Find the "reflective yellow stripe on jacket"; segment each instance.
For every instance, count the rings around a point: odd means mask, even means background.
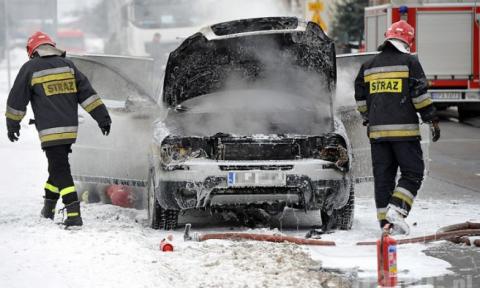
[[[409,70],[408,66],[404,65],[396,65],[398,66],[393,66],[377,67],[365,70],[364,73],[364,80],[365,82],[369,82],[380,79],[401,78],[408,78],[409,76]]]
[[[397,137],[409,137],[420,136],[420,130],[418,124],[397,124],[395,125],[375,125],[369,127],[369,137],[372,139],[380,138]]]
[[[61,67],[57,68],[47,69],[35,72],[32,75],[31,85],[39,84],[47,82],[54,81],[69,79],[75,79],[74,75],[74,71],[72,68],[68,67]]]
[[[433,102],[429,94],[427,93],[411,99],[416,109],[417,110],[421,109],[433,103]]]
[[[39,131],[40,140],[42,143],[44,142],[61,140],[70,139],[76,139],[77,137],[78,126],[69,126],[67,127],[59,127],[47,129]]]
[[[99,96],[95,94],[91,96],[81,103],[81,105],[85,110],[86,111],[90,113],[92,111],[99,106],[103,104],[103,103]]]
[[[367,101],[365,100],[361,100],[363,101],[356,101],[357,106],[357,110],[361,113],[363,113],[367,112],[368,108],[367,107]]]
[[[7,105],[7,107],[5,115],[8,118],[15,121],[21,121],[24,117],[26,115],[26,111],[22,111],[14,109]]]

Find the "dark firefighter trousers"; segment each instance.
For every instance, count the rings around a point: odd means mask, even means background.
[[[418,140],[410,141],[389,141],[372,143],[371,147],[375,192],[375,199],[377,210],[377,217],[382,228],[387,222],[385,218],[387,206],[392,205],[398,207],[404,216],[408,216],[418,191],[421,186],[425,169],[420,141]],[[396,176],[399,167],[401,174],[396,186]]]
[[[52,146],[44,148],[45,153],[48,160],[48,167],[49,177],[45,186],[45,198],[47,199],[58,200],[61,196],[64,205],[68,205],[79,200],[78,198],[71,173],[68,155],[72,152],[70,143],[65,145]]]

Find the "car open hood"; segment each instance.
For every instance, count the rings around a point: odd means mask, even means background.
[[[333,127],[332,93],[336,79],[336,68],[334,44],[324,33],[319,26],[313,23],[305,23],[290,17],[272,17],[231,21],[207,27],[184,41],[181,46],[170,54],[165,74],[163,93],[163,102],[170,107],[175,107],[190,99],[211,93],[243,89],[268,89],[274,91],[284,91],[304,97],[308,97],[326,107],[330,122],[328,126]]]

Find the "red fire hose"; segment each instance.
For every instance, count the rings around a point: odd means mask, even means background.
[[[448,232],[463,230],[472,229],[480,229],[480,223],[476,223],[470,222],[466,221],[468,222],[457,224],[455,224],[443,227],[438,230],[437,229],[437,233],[441,233]]]
[[[398,245],[404,244],[419,243],[425,243],[443,240],[447,240],[450,241],[455,238],[459,237],[470,236],[480,236],[480,229],[468,229],[464,230],[460,230],[448,232],[439,233],[418,237],[397,240]],[[359,242],[356,244],[360,246],[371,245],[376,245],[376,241],[367,241],[365,242]]]
[[[257,234],[247,233],[214,233],[208,234],[190,233],[191,224],[186,224],[185,228],[184,237],[184,241],[204,241],[213,239],[226,240],[244,240],[263,241],[279,243],[284,242],[288,242],[303,245],[331,246],[335,246],[335,242],[331,241],[316,240],[310,239],[306,239],[288,236],[274,235]]]
[[[311,239],[306,239],[289,236],[275,235],[258,234],[242,233],[212,233],[212,234],[199,235],[199,241],[203,241],[213,239],[245,240],[263,241],[279,243],[284,242],[288,242],[301,245],[306,245],[329,246],[335,246],[335,242],[331,241],[327,241]]]
[[[204,241],[213,239],[224,240],[244,240],[263,241],[279,243],[286,242],[302,245],[331,246],[335,246],[336,245],[334,241],[330,241],[299,238],[290,236],[244,233],[214,233],[208,234],[190,233],[191,224],[187,224],[185,227],[184,240],[197,241]],[[475,223],[467,222],[448,226],[442,228],[435,234],[411,238],[397,240],[397,245],[416,243],[426,243],[444,240],[460,243],[466,243],[468,246],[470,242],[466,236],[480,236],[480,223]],[[367,241],[355,243],[359,246],[376,245],[376,241]],[[476,239],[473,244],[480,248],[480,239]]]

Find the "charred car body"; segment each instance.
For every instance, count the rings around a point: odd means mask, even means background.
[[[103,137],[97,130],[95,121],[79,110],[79,134],[71,159],[72,174],[81,200],[110,203],[108,188],[126,186],[135,208],[148,206],[150,225],[155,228],[174,228],[179,210],[206,209],[238,213],[260,211],[261,216],[279,213],[286,206],[307,210],[322,210],[322,225],[348,229],[352,225],[354,196],[352,178],[357,182],[372,181],[369,142],[352,94],[354,79],[361,64],[375,55],[368,54],[338,55],[336,61],[332,43],[315,24],[303,23],[294,18],[263,18],[223,23],[208,27],[185,41],[170,57],[164,80],[163,74],[151,58],[96,55],[70,55],[71,59],[90,80],[107,107],[115,125],[108,137]],[[421,125],[423,158],[428,160],[429,125]],[[342,84],[335,87],[336,108],[332,104],[336,76]]]
[[[147,188],[150,225],[154,228],[175,229],[179,212],[190,209],[210,209],[217,211],[257,208],[271,214],[281,213],[286,206],[304,210],[321,210],[323,224],[343,229],[351,229],[353,214],[354,189],[351,167],[351,147],[342,122],[334,116],[333,99],[336,77],[336,65],[334,44],[316,24],[303,22],[296,18],[259,18],[222,23],[207,27],[184,41],[180,47],[170,54],[165,74],[162,101],[170,109],[165,119],[157,124],[150,164]]]

